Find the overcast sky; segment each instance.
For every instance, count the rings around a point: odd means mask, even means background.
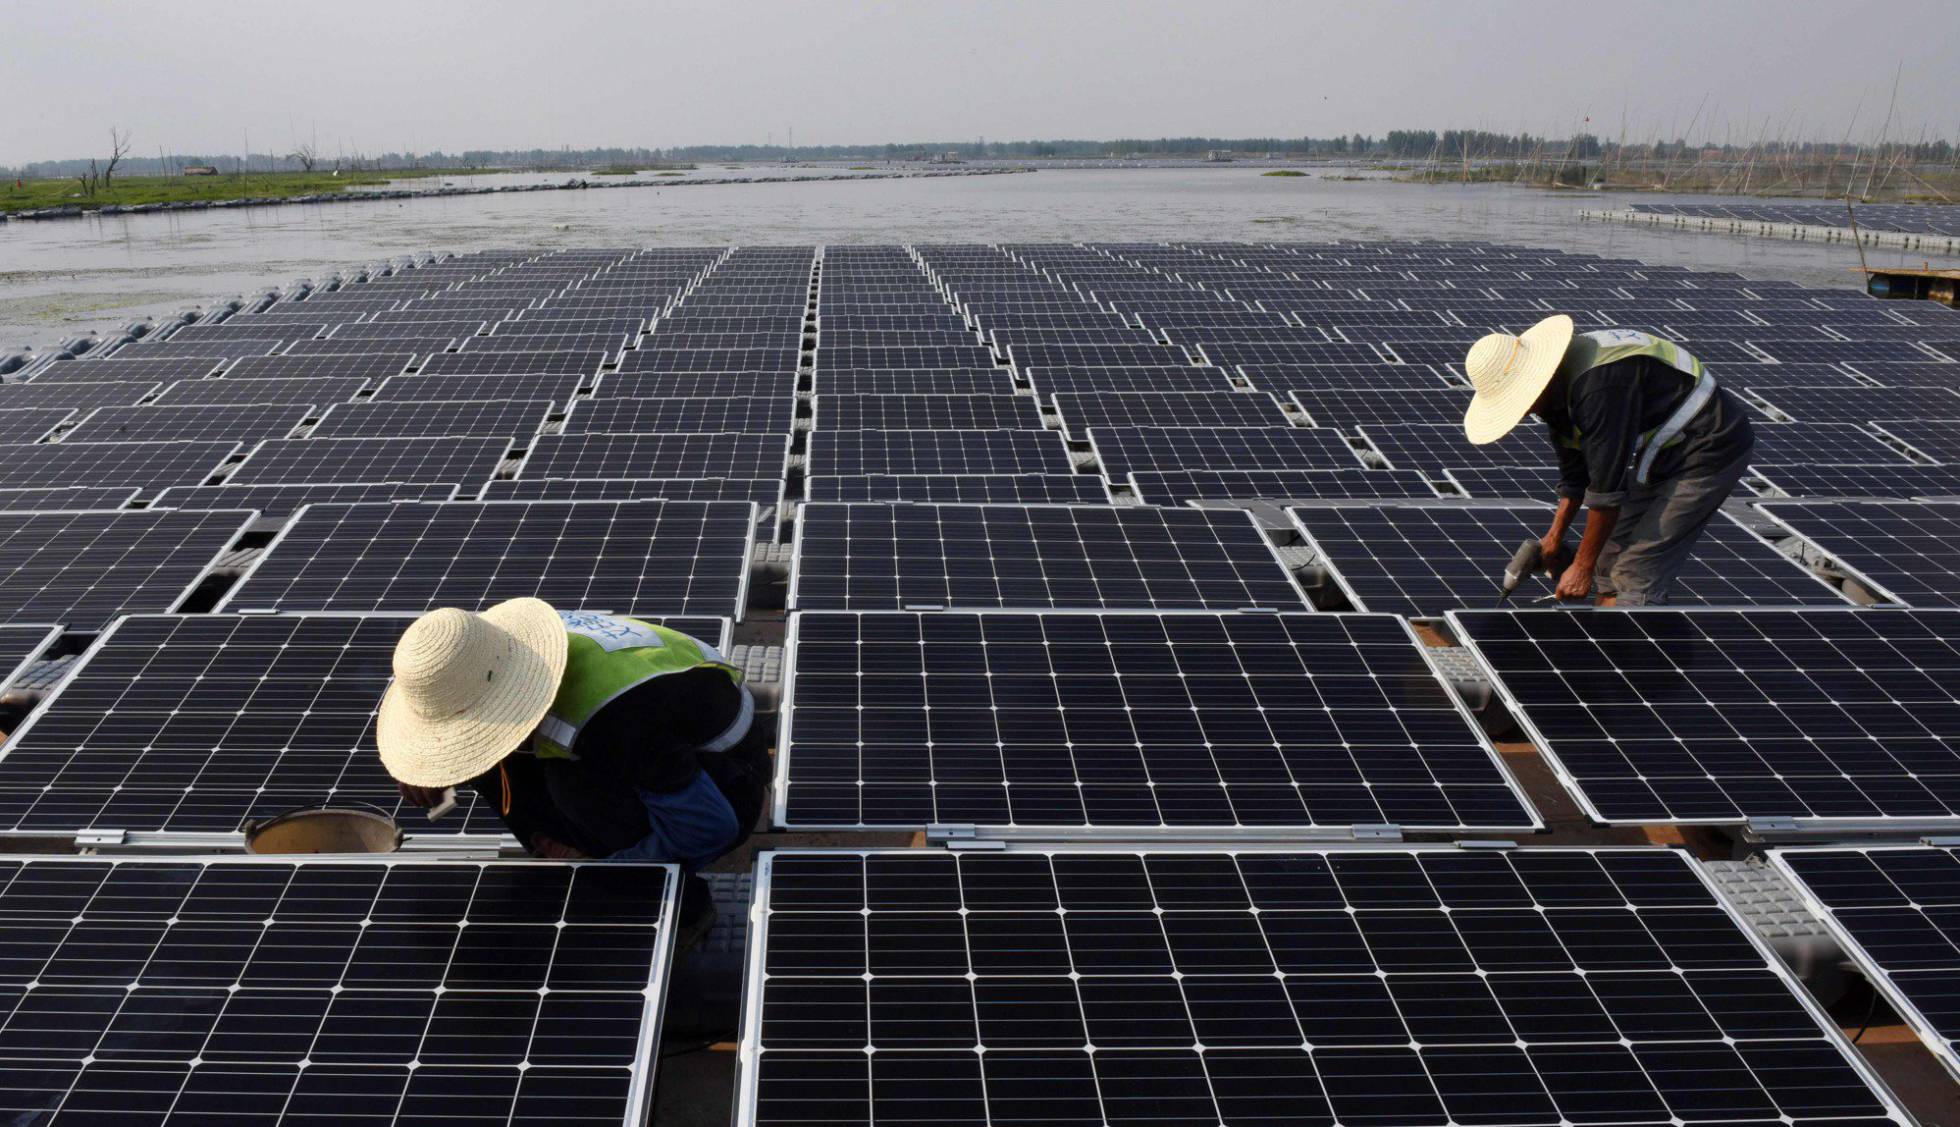
[[[1735,0],[1575,2],[1147,0],[925,0],[919,3],[651,2],[644,0],[335,0],[322,4],[6,0],[0,59],[10,106],[0,127],[0,165],[98,154],[113,123],[133,131],[138,154],[199,152],[282,151],[313,135],[323,152],[618,145],[651,146],[796,140],[803,144],[988,139],[1312,135],[1456,126],[1565,135],[1578,126],[1615,137],[1625,111],[1629,138],[1683,135],[1706,97],[1698,138],[1752,141],[1764,131],[1832,139],[1878,133],[1899,64],[1904,66],[1892,136],[1953,135],[1960,124],[1951,89],[1960,69],[1960,11],[1951,0]]]

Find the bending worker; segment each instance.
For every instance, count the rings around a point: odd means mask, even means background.
[[[497,810],[508,829],[533,856],[679,862],[690,874],[742,844],[760,815],[768,776],[768,740],[754,723],[755,702],[735,669],[712,647],[677,631],[627,617],[558,611],[536,598],[519,598],[473,613],[449,607],[425,614],[408,627],[393,652],[394,681],[380,704],[376,733],[381,760],[410,804],[428,809],[441,801],[445,788],[467,785]],[[705,882],[693,877],[681,909],[685,926],[707,907]]]
[[[1641,331],[1613,329],[1576,334],[1571,317],[1556,314],[1519,335],[1486,335],[1470,349],[1465,364],[1475,392],[1464,421],[1472,444],[1494,443],[1531,413],[1546,422],[1559,464],[1558,502],[1549,531],[1540,540],[1546,569],[1565,563],[1554,590],[1560,600],[1598,596],[1599,605],[1664,604],[1703,530],[1747,470],[1755,440],[1745,409],[1687,349]],[[1563,539],[1582,503],[1588,511],[1577,550],[1566,560]]]

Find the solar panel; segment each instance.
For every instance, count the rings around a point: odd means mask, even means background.
[[[552,404],[554,410],[562,410],[572,401],[578,390],[597,378],[573,374],[527,373],[503,375],[409,375],[390,378],[379,385],[370,398],[374,403],[459,401],[473,399],[523,401],[543,400]]]
[[[779,372],[623,372],[607,373],[600,378],[593,394],[596,399],[633,398],[692,398],[718,396],[795,398],[799,378],[794,371]]]
[[[1467,387],[1467,383],[1452,382],[1424,363],[1413,362],[1404,364],[1333,364],[1241,365],[1237,371],[1253,386],[1280,394],[1295,392],[1310,393],[1329,390],[1339,391],[1348,389],[1382,391],[1404,390],[1418,392]]]
[[[389,482],[418,483],[453,483],[466,488],[491,478],[508,454],[509,439],[487,438],[320,438],[267,441],[259,444],[225,481],[230,485]]]
[[[982,370],[909,372],[893,370],[867,371],[826,371],[814,375],[814,390],[820,395],[1014,395],[1015,388],[1006,370]]]
[[[545,435],[534,441],[519,471],[520,478],[780,478],[786,475],[790,441],[789,435],[724,433],[657,435]]]
[[[634,342],[623,334],[576,334],[544,334],[521,336],[482,336],[462,338],[458,345],[460,351],[468,353],[512,353],[533,356],[541,352],[600,352],[609,358],[616,356]]]
[[[1063,423],[1064,434],[1072,439],[1084,438],[1088,427],[1286,427],[1293,424],[1271,395],[1223,390],[1212,392],[1131,394],[1108,392],[1055,394],[1053,401]]]
[[[1128,474],[1129,485],[1137,497],[1149,505],[1181,505],[1200,499],[1348,500],[1409,497],[1434,498],[1438,492],[1415,472],[1349,468],[1341,469],[1272,470],[1177,470]]]
[[[150,507],[160,509],[210,510],[215,509],[253,510],[268,518],[286,517],[308,504],[337,504],[396,501],[438,501],[454,499],[458,487],[444,483],[379,483],[301,484],[178,487],[161,491]]]
[[[1545,438],[1542,427],[1529,423],[1497,443],[1473,446],[1466,437],[1461,420],[1449,423],[1404,423],[1359,426],[1356,431],[1380,453],[1389,467],[1424,471],[1433,474],[1455,465],[1481,468],[1524,465],[1556,467],[1556,451]]]
[[[151,442],[103,443],[60,443],[0,446],[0,488],[16,489],[78,486],[123,486],[147,489],[199,484],[239,449],[236,443]]]
[[[1121,345],[1117,344],[1046,344],[1013,346],[1008,351],[1009,362],[1016,370],[1024,373],[1031,369],[1044,368],[1117,367],[1128,368],[1186,365],[1191,363],[1191,356],[1181,346],[1154,344]]]
[[[1908,458],[1882,441],[1869,431],[1847,424],[1794,422],[1754,427],[1755,447],[1750,464],[1757,468],[1794,465],[1910,465]]]
[[[1355,609],[1436,618],[1451,609],[1491,606],[1496,597],[1496,582],[1519,542],[1545,534],[1552,512],[1546,505],[1330,506],[1292,510],[1293,520]],[[1706,525],[1670,597],[1673,605],[1844,605],[1837,591],[1735,521],[1721,514]],[[1553,582],[1536,573],[1514,597],[1527,602],[1550,594]]]
[[[156,393],[160,385],[148,382],[56,383],[52,384],[0,382],[0,408],[62,408],[88,409],[103,406],[135,404]]]
[[[1870,497],[1907,498],[1960,496],[1960,466],[1784,466],[1758,472],[1757,476],[1770,488],[1785,495],[1800,497]]]
[[[32,624],[0,625],[0,690],[9,685],[32,663],[37,661],[50,644],[61,634],[59,626]]]
[[[776,822],[787,828],[972,826],[992,837],[1026,832],[1135,834],[1142,830],[1283,835],[1384,824],[1412,827],[1530,827],[1538,823],[1495,755],[1422,656],[1405,621],[1390,616],[1313,614],[805,613],[791,616],[784,724],[777,761]]]
[[[1443,476],[1454,483],[1471,497],[1520,498],[1550,499],[1556,496],[1560,478],[1559,470],[1551,467],[1480,467],[1476,468],[1450,468],[1443,471]]]
[[[620,361],[617,369],[622,372],[703,372],[762,371],[795,372],[801,354],[797,348],[770,348],[766,349],[642,349],[626,352]],[[951,367],[972,367],[971,362],[955,365],[937,365]]]
[[[1012,429],[1039,430],[1045,427],[1038,407],[1033,397],[1010,395],[869,395],[821,394],[812,401],[816,429],[853,431],[866,430],[989,430]]]
[[[1093,428],[1088,429],[1088,438],[1104,474],[1113,480],[1133,472],[1181,469],[1245,469],[1343,468],[1361,465],[1360,456],[1342,436],[1326,428]]]
[[[1960,1076],[1960,1026],[1956,1026],[1953,1000],[1960,981],[1960,861],[1951,846],[1889,846],[1785,848],[1770,852],[1771,862],[1797,887],[1811,911],[1821,918],[1861,971],[1951,1073]]]
[[[0,489],[0,511],[120,509],[134,501],[141,491],[133,487],[96,487],[81,486],[25,489]]]
[[[313,411],[305,405],[239,404],[220,406],[195,406],[153,405],[96,408],[64,435],[64,442],[147,442],[151,441],[250,442],[287,436]]]
[[[466,501],[462,502],[312,505],[300,511],[220,605],[239,610],[423,611],[440,605],[479,609],[510,598],[533,596],[563,608],[632,615],[742,616],[756,514],[749,503],[661,501]]]
[[[1340,364],[1373,365],[1395,360],[1371,344],[1342,342],[1310,343],[1205,342],[1197,347],[1204,361],[1222,368],[1232,368],[1244,365]]]
[[[469,436],[523,439],[539,432],[554,407],[550,400],[484,400],[430,401],[399,400],[342,404],[330,408],[311,430],[310,438],[461,437]]]
[[[505,1123],[641,1122],[648,1111],[673,934],[677,874],[673,866],[370,859],[180,859],[149,861],[40,858],[9,863],[0,906],[0,940],[23,957],[13,973],[15,1044],[4,1107],[29,1119],[118,1122],[425,1122],[486,1115]]]
[[[1084,474],[912,475],[867,475],[807,478],[806,487],[809,501],[865,501],[1012,504],[1103,504],[1109,500],[1103,478]]]
[[[1737,823],[1815,831],[1872,825],[1889,831],[1956,826],[1960,802],[1951,781],[1960,774],[1960,730],[1950,706],[1960,651],[1952,644],[1960,612],[1950,611],[1648,609],[1622,613],[1540,611],[1460,611],[1450,614],[1454,627],[1496,677],[1515,714],[1589,814],[1602,823]]]
[[[758,479],[594,479],[554,478],[491,481],[483,490],[483,500],[627,500],[660,499],[696,501],[751,501],[766,509],[781,506],[784,483],[780,478]]]
[[[0,623],[58,623],[74,631],[96,631],[121,614],[171,610],[203,579],[209,567],[249,524],[252,514],[236,511],[189,513],[95,510],[66,512],[0,512]]]
[[[823,1123],[1367,1125],[1458,1124],[1905,1122],[1907,1115],[1788,969],[1717,896],[1687,853],[1658,849],[1263,848],[1240,845],[1065,845],[982,853],[828,849],[764,854],[758,861],[735,1116],[738,1127]]]
[[[61,425],[74,417],[76,411],[66,408],[0,408],[0,444],[29,444],[41,441]]]
[[[1881,419],[1932,418],[1960,418],[1960,395],[1944,389],[1842,386],[1785,386],[1744,389],[1793,419],[1810,422],[1868,423]]]
[[[390,679],[393,646],[415,615],[134,615],[112,624],[79,665],[0,750],[0,832],[47,835],[93,829],[109,833],[238,834],[243,823],[322,803],[367,803],[401,821],[420,837],[478,836],[494,842],[506,832],[495,811],[464,787],[455,814],[433,823],[406,807],[374,748],[373,714]],[[704,640],[726,640],[725,620],[666,620],[668,624]]]
[[[797,404],[794,397],[780,395],[761,397],[718,397],[595,399],[580,402],[564,423],[564,434],[591,433],[638,434],[743,432],[756,434],[792,432]]]
[[[1911,343],[1906,341],[1859,340],[1842,341],[1820,338],[1769,339],[1751,336],[1747,342],[1748,346],[1780,362],[1791,363],[1875,362],[1919,363],[1938,359]],[[1706,361],[1714,358],[1702,354],[1722,342],[1697,342],[1694,351]]]
[[[1311,421],[1312,425],[1349,429],[1361,426],[1395,426],[1407,422],[1460,425],[1471,398],[1470,391],[1441,388],[1424,390],[1347,388],[1292,392],[1291,399]]]
[[[33,375],[32,382],[43,384],[62,382],[137,382],[150,383],[202,378],[210,375],[225,362],[222,357],[177,356],[145,359],[62,360],[49,365]]]
[[[810,433],[805,473],[810,476],[911,475],[975,475],[1070,474],[1074,469],[1066,447],[1057,432],[1026,430],[959,431],[859,431],[821,430]]]
[[[401,373],[416,358],[412,352],[304,356],[300,357],[258,357],[238,359],[229,364],[224,373],[225,379],[320,379],[324,378],[376,380]]]
[[[1037,398],[1046,402],[1055,393],[1142,392],[1226,392],[1234,390],[1225,372],[1213,368],[1188,365],[1137,367],[1052,367],[1027,369],[1023,373],[1029,380]]]
[[[179,382],[169,385],[150,406],[179,407],[229,407],[237,405],[297,404],[322,406],[350,400],[368,385],[364,377],[319,377],[284,379],[221,379]]]
[[[281,349],[278,355],[291,357],[401,354],[405,350],[420,358],[442,353],[456,343],[448,337],[406,337],[383,340],[301,340]]]
[[[967,609],[1301,609],[1303,599],[1261,530],[1244,511],[1141,507],[836,503],[812,501],[800,510],[788,606],[796,610]]]
[[[1880,599],[1915,607],[1960,607],[1960,504],[1899,501],[1863,501],[1846,503],[1818,502],[1762,505],[1763,511],[1814,545]]]
[[[424,361],[417,371],[422,375],[450,375],[544,374],[595,375],[609,357],[604,351],[574,351],[548,350],[542,351],[469,352],[437,355]]]

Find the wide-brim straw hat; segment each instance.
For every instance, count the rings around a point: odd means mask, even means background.
[[[1574,322],[1568,315],[1559,314],[1544,319],[1520,335],[1497,333],[1484,336],[1469,349],[1464,367],[1476,391],[1463,420],[1469,442],[1480,445],[1494,442],[1510,431],[1527,415],[1556,373],[1574,336]]]
[[[378,708],[376,739],[384,767],[399,782],[422,787],[449,787],[480,775],[519,747],[546,714],[568,663],[568,639],[561,617],[552,606],[534,597],[505,601],[478,614],[450,607],[427,613],[411,624],[398,642],[393,655],[394,680]]]

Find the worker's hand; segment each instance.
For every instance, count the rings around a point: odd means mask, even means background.
[[[403,783],[398,783],[399,792],[403,800],[410,805],[420,809],[430,809],[442,802],[447,788],[418,787]]]
[[[571,860],[583,858],[587,856],[574,847],[558,841],[540,832],[531,835],[527,844],[528,851],[535,856],[551,859]]]
[[[1561,600],[1576,600],[1589,598],[1592,594],[1594,583],[1594,569],[1576,561],[1565,569],[1555,587],[1555,596]]]
[[[1566,565],[1567,553],[1562,539],[1541,538],[1540,543],[1541,558],[1539,563],[1547,575],[1556,575]]]

